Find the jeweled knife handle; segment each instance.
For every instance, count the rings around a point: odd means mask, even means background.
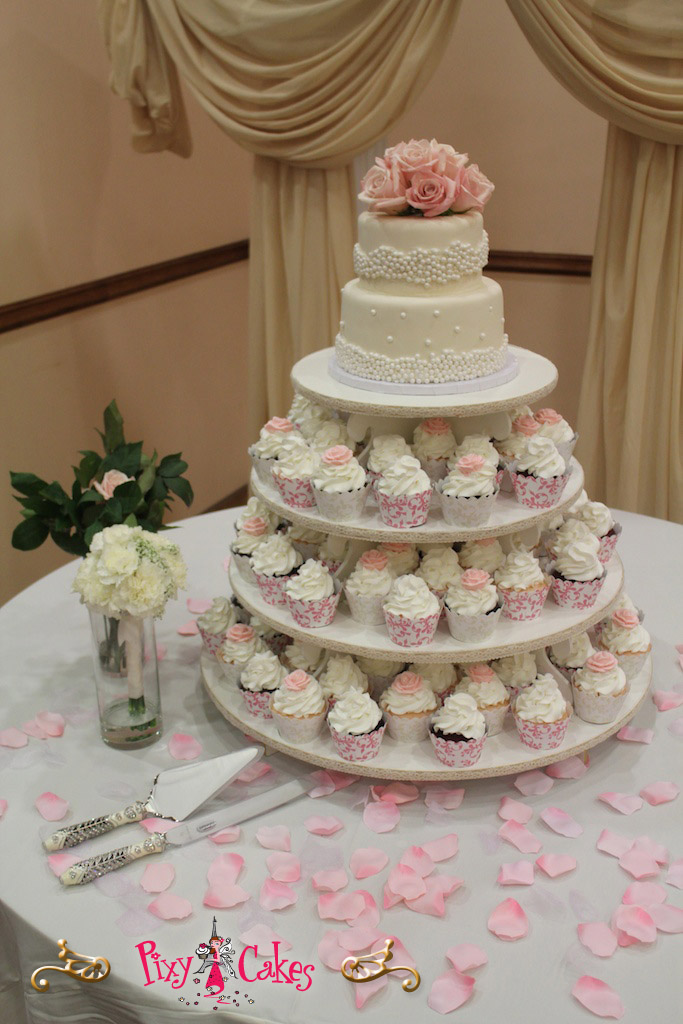
[[[103,875],[114,871],[143,857],[163,852],[167,845],[165,836],[159,833],[154,833],[141,841],[79,862],[66,870],[60,877],[60,882],[66,886],[81,885],[86,884]]]
[[[84,841],[106,833],[123,825],[142,820],[149,812],[146,802],[136,801],[125,808],[107,815],[92,819],[63,828],[52,834],[43,841],[44,848],[50,852],[54,852],[77,845]]]

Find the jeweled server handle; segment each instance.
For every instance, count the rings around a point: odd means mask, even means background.
[[[142,820],[149,812],[146,802],[137,801],[125,808],[107,815],[95,818],[63,828],[52,834],[43,841],[44,848],[50,852],[54,852],[77,845],[84,841],[109,832],[123,825]]]
[[[143,857],[163,852],[167,845],[165,836],[159,833],[154,833],[140,842],[86,859],[71,866],[60,877],[60,882],[66,886],[81,885],[86,884],[103,875],[114,871]]]

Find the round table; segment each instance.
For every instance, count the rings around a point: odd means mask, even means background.
[[[145,750],[120,752],[101,744],[95,712],[88,616],[70,591],[74,564],[55,571],[16,597],[0,610],[3,687],[0,727],[20,726],[41,710],[60,711],[69,723],[62,738],[29,741],[21,750],[0,746],[0,795],[9,805],[0,826],[3,871],[0,898],[0,1019],[15,1024],[85,1020],[118,1024],[171,1024],[200,1011],[220,1019],[225,1017],[192,981],[196,958],[181,990],[145,975],[138,945],[153,942],[163,961],[190,956],[210,934],[214,913],[220,936],[230,936],[239,957],[244,948],[239,936],[258,925],[269,926],[292,945],[284,957],[315,966],[310,989],[300,993],[293,985],[236,981],[231,1020],[340,1024],[357,1012],[371,1023],[439,1019],[427,1002],[434,980],[451,968],[445,950],[465,942],[484,948],[489,963],[471,972],[476,979],[473,997],[456,1013],[463,1022],[511,1019],[542,1024],[549,1018],[579,1024],[591,1016],[570,994],[580,975],[596,976],[617,990],[625,1007],[624,1020],[638,1024],[652,1016],[672,1022],[683,1003],[680,936],[659,933],[654,944],[619,948],[609,960],[596,957],[577,941],[578,922],[609,919],[633,878],[595,844],[603,828],[631,839],[646,835],[668,849],[671,862],[683,856],[680,799],[623,816],[596,798],[605,791],[635,794],[649,784],[683,775],[681,753],[680,709],[659,713],[648,699],[631,724],[655,731],[651,745],[610,739],[592,751],[589,771],[580,779],[557,779],[544,795],[521,796],[512,777],[468,782],[461,805],[453,811],[424,803],[433,787],[421,787],[419,799],[401,806],[398,826],[382,835],[371,831],[362,820],[365,801],[373,799],[366,778],[317,800],[307,796],[243,825],[238,841],[221,847],[206,839],[161,856],[176,869],[170,891],[191,901],[193,913],[183,920],[161,921],[145,909],[154,898],[139,886],[145,863],[134,864],[91,885],[64,891],[48,866],[40,841],[58,826],[42,820],[33,803],[46,790],[70,802],[65,824],[114,810],[132,799],[145,797],[158,770],[176,765],[167,747],[173,733],[189,733],[201,741],[204,758],[243,746],[244,738],[218,715],[203,690],[199,670],[200,638],[180,636],[176,630],[190,619],[184,598],[210,598],[228,592],[223,566],[238,509],[187,519],[175,533],[189,566],[188,594],[169,605],[156,637],[168,650],[160,665],[164,722],[162,741]],[[404,993],[396,975],[358,1011],[355,1001],[363,989],[322,964],[317,949],[322,936],[346,925],[319,918],[312,873],[344,866],[350,879],[342,892],[368,891],[379,906],[379,930],[401,940],[416,962],[423,981],[416,993]],[[683,640],[680,623],[683,527],[628,513],[614,513],[624,527],[620,547],[630,596],[646,613],[645,625],[653,636],[654,689],[671,690],[683,682],[674,645]],[[383,910],[383,891],[388,872],[407,848],[453,832],[459,836],[459,854],[436,865],[435,871],[464,881],[446,901],[443,918],[415,913],[401,904]],[[576,870],[551,880],[537,869],[532,886],[497,885],[500,864],[536,858],[518,851],[498,837],[500,799],[517,798],[534,811],[527,827],[542,841],[542,853],[568,853],[578,861]],[[285,825],[291,830],[291,849],[303,866],[295,906],[266,912],[258,902],[269,853],[255,838],[262,825]],[[50,991],[39,993],[30,987],[30,976],[39,965],[56,964],[60,937],[73,951],[110,960],[111,975],[94,985],[49,971]],[[214,910],[203,905],[209,863],[224,852],[240,853],[245,862],[238,882],[252,898],[230,909]],[[509,896],[517,900],[529,918],[529,935],[516,942],[502,942],[486,929],[491,910]],[[308,770],[283,755],[268,757],[273,770],[259,780],[231,788],[250,795]],[[387,867],[371,877],[357,881],[349,869],[350,854],[359,847],[378,847],[390,857]],[[538,816],[548,806],[560,807],[583,826],[579,838],[566,838],[550,830]],[[310,834],[303,823],[313,814],[338,817],[344,828],[327,838]],[[88,842],[88,856],[139,837],[140,825]],[[669,904],[681,907],[683,894],[665,880],[666,866],[655,880],[665,887]]]

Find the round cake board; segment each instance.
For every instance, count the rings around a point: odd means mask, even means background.
[[[335,354],[331,355],[328,365],[329,374],[338,381],[351,387],[376,393],[411,396],[457,395],[483,391],[498,387],[514,379],[519,372],[519,366],[513,353],[509,349],[506,354],[504,365],[495,373],[469,380],[427,384],[387,382],[368,379],[349,372],[340,367]]]

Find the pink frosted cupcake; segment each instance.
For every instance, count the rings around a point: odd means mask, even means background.
[[[272,467],[272,476],[284,502],[289,506],[300,509],[313,508],[316,504],[312,488],[312,479],[319,466],[319,455],[306,445],[299,445],[280,453],[276,462]]]
[[[245,522],[254,517],[258,517],[264,520],[267,525],[267,532],[270,534],[274,533],[278,528],[280,521],[276,513],[272,512],[266,504],[261,499],[256,496],[252,496],[248,500],[246,505],[238,515],[234,523],[234,529],[236,534],[242,530]]]
[[[288,577],[285,586],[288,607],[296,623],[305,628],[319,628],[329,625],[334,619],[341,592],[340,585],[333,579],[328,568],[321,562],[309,558],[296,573]]]
[[[339,754],[345,761],[366,761],[375,758],[379,751],[385,729],[382,713],[376,702],[366,693],[356,690],[351,690],[337,701],[329,711],[327,720],[331,736]]]
[[[218,649],[225,639],[228,629],[236,623],[236,613],[228,598],[220,597],[213,599],[211,608],[198,617],[197,622],[204,646],[209,653],[215,656]]]
[[[355,660],[358,667],[367,678],[368,683],[371,694],[376,699],[393,680],[406,667],[405,662],[393,659],[382,659],[357,656]]]
[[[462,545],[458,553],[459,562],[463,569],[475,568],[484,570],[493,576],[496,570],[500,568],[505,562],[505,555],[498,539],[493,537],[467,541]]]
[[[561,606],[577,609],[585,609],[593,606],[603,585],[606,575],[606,569],[598,557],[599,542],[592,534],[587,533],[582,537],[578,537],[557,549],[556,557],[550,568],[553,596],[556,603]]]
[[[478,709],[484,717],[488,736],[494,736],[502,732],[507,713],[510,708],[510,698],[506,688],[494,671],[488,664],[482,662],[468,665],[466,676],[456,689],[458,693],[465,692],[474,698]]]
[[[534,684],[519,693],[514,703],[513,712],[516,726],[521,740],[524,745],[536,750],[554,749],[560,746],[565,738],[571,714],[570,706],[562,695],[557,682],[550,674],[538,675]]]
[[[386,625],[392,642],[402,647],[420,646],[430,643],[436,631],[441,612],[441,603],[429,589],[424,581],[413,575],[404,575],[395,580],[383,607]]]
[[[342,445],[337,445],[327,450],[321,457],[319,467],[312,479],[312,486],[318,510],[323,517],[333,521],[348,521],[360,518],[368,495],[368,484],[365,471],[354,456],[350,449]]]
[[[652,648],[650,635],[641,624],[637,613],[626,609],[617,609],[612,614],[608,622],[603,625],[598,641],[600,647],[616,656],[619,666],[624,672],[627,680],[631,680],[641,671]]]
[[[509,470],[517,501],[526,506],[533,508],[551,508],[559,501],[568,479],[565,460],[561,457],[555,445],[550,439],[536,436],[529,439],[524,452],[509,464]]]
[[[467,526],[477,526],[486,523],[491,516],[499,489],[497,481],[497,471],[493,464],[477,454],[462,455],[445,478],[438,483],[437,488],[445,521],[450,525]]]
[[[279,455],[285,451],[295,437],[299,442],[303,441],[299,432],[290,420],[277,417],[272,417],[261,430],[259,440],[249,447],[248,451],[257,475],[262,482],[267,484],[272,483],[272,469]]]
[[[242,526],[230,548],[231,556],[238,571],[246,582],[256,584],[256,579],[253,569],[251,558],[254,551],[272,535],[265,519],[259,516],[254,516],[244,521]]]
[[[344,589],[351,616],[356,621],[370,625],[382,624],[384,620],[383,603],[389,592],[395,578],[394,573],[390,570],[387,555],[376,549],[371,549],[364,552],[359,558],[353,571],[346,580]]]
[[[465,768],[476,764],[480,759],[486,737],[486,726],[484,717],[478,709],[476,702],[470,694],[460,692],[449,696],[441,707],[431,718],[429,736],[437,758],[441,763],[453,768]]]
[[[425,683],[421,676],[411,672],[403,672],[396,677],[392,683],[380,696],[380,705],[385,714],[389,735],[397,741],[411,743],[426,739],[429,733],[429,725],[431,716],[438,706],[438,701],[434,693]]]
[[[238,688],[242,694],[247,710],[256,717],[267,719],[273,718],[269,707],[272,694],[279,686],[288,672],[271,650],[258,652],[252,656],[241,673]]]
[[[603,724],[615,721],[627,696],[629,686],[626,677],[615,656],[604,649],[588,657],[583,667],[577,670],[572,681],[572,689],[574,701],[574,709],[579,718],[590,723]]]
[[[429,663],[413,663],[409,665],[407,670],[421,676],[426,686],[430,688],[437,698],[439,706],[454,690],[458,680],[457,667],[451,662],[431,662]]]
[[[503,616],[516,621],[525,621],[534,619],[540,616],[550,588],[550,580],[542,572],[539,561],[527,550],[513,550],[506,558],[504,564],[496,571],[495,578],[498,591],[503,600]]]
[[[296,550],[283,534],[279,533],[271,536],[256,548],[252,556],[252,566],[260,592],[265,602],[272,605],[286,605],[287,599],[285,587],[289,577],[295,573],[303,561],[301,554]]]
[[[575,635],[569,639],[553,645],[546,649],[547,656],[552,665],[571,683],[577,670],[583,666],[588,658],[596,652],[591,642],[588,633],[584,631]]]
[[[620,524],[615,522],[608,507],[600,502],[592,501],[586,501],[575,511],[570,510],[570,515],[575,519],[584,524],[599,541],[599,558],[603,564],[607,564],[614,553],[622,528]]]
[[[244,624],[236,624],[228,630],[225,639],[217,651],[216,655],[224,676],[229,683],[239,683],[241,674],[252,657],[266,649],[264,642],[255,632],[252,627]]]
[[[388,526],[402,529],[411,528],[423,525],[427,519],[432,496],[432,487],[430,478],[420,465],[419,461],[411,456],[407,455],[398,458],[386,469],[376,483],[376,494],[381,519]]]
[[[455,452],[448,461],[447,468],[449,472],[454,468],[457,462],[462,456],[475,454],[479,455],[492,464],[496,472],[496,481],[499,485],[503,469],[503,462],[501,456],[488,435],[482,434],[471,434],[466,436],[460,444],[456,446]]]
[[[555,410],[551,408],[543,408],[534,413],[534,418],[540,427],[538,436],[549,438],[554,442],[560,454],[567,464],[571,458],[575,446],[578,439],[578,435],[561,415]]]
[[[539,434],[540,426],[534,419],[530,411],[527,407],[519,411],[511,413],[512,421],[510,434],[504,440],[496,441],[495,445],[506,472],[500,482],[501,489],[508,492],[514,490],[509,470],[513,462],[525,452],[529,439]]]
[[[454,453],[456,444],[455,437],[449,423],[440,416],[422,421],[415,429],[413,440],[413,451],[431,481],[435,482],[442,479],[446,474],[448,461]]]
[[[491,576],[482,569],[468,569],[450,587],[445,598],[445,608],[449,629],[454,638],[464,643],[480,641],[490,636],[494,631],[502,610],[502,600],[499,596]]]
[[[281,684],[271,697],[270,710],[282,738],[290,742],[299,743],[308,743],[318,736],[324,724],[327,707],[322,691],[317,681],[303,670],[296,670],[284,678]]]

